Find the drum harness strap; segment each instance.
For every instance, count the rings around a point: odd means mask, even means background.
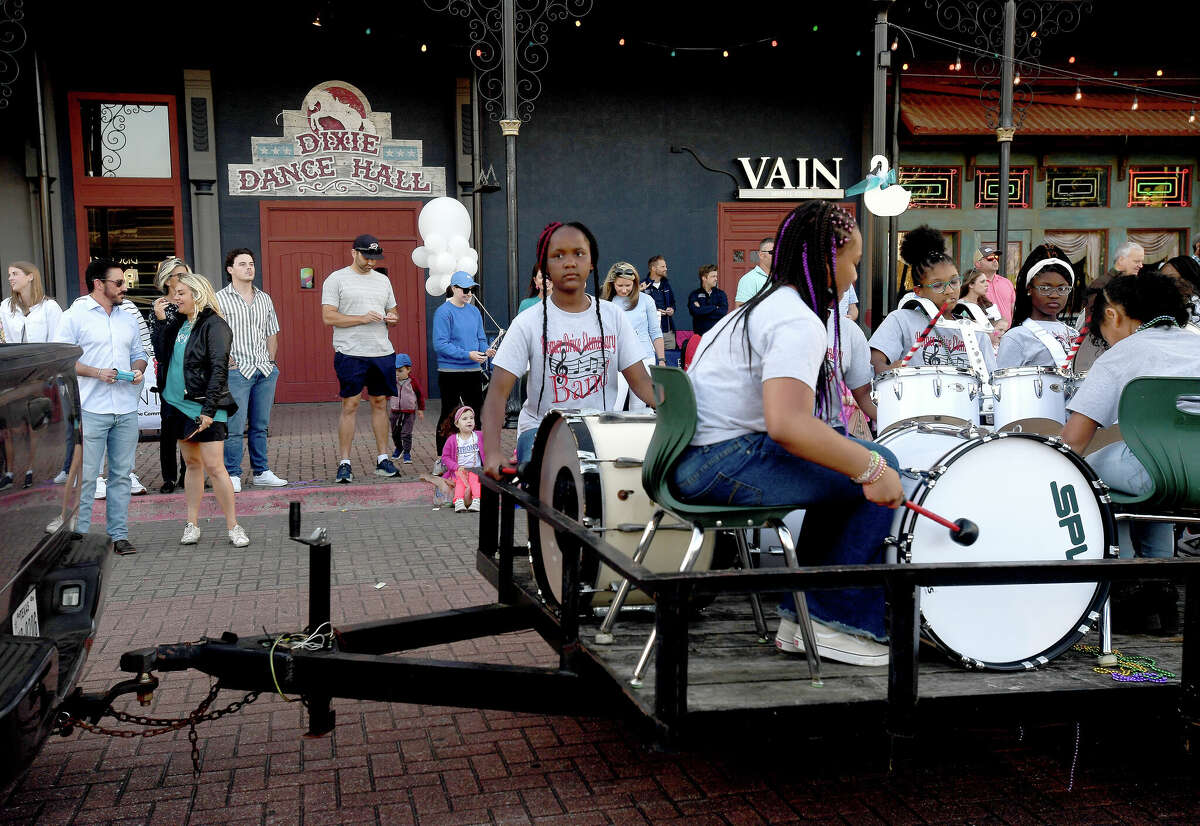
[[[943,316],[935,326],[957,330],[962,337],[970,366],[985,384],[990,380],[990,374],[977,339],[975,335],[976,325],[972,319],[954,320]],[[900,309],[921,309],[932,319],[938,312],[938,307],[931,301],[911,292],[902,297],[898,305]]]
[[[1050,353],[1055,365],[1064,364],[1067,360],[1067,355],[1062,345],[1044,326],[1030,317],[1021,325],[1029,328]]]

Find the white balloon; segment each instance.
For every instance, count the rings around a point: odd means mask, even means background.
[[[452,274],[448,274],[443,276],[440,282],[440,294],[444,294],[449,288],[451,283]]]
[[[478,263],[476,259],[464,256],[456,261],[456,270],[465,272],[469,275],[474,276],[478,271]]]
[[[429,251],[423,246],[418,246],[412,252],[411,257],[414,264],[419,268],[427,268],[429,265]]]
[[[466,250],[470,248],[469,241],[465,236],[459,235],[450,236],[448,243],[448,250],[458,258],[462,256]]]
[[[459,255],[459,257],[467,256],[475,260],[478,260],[478,252],[474,248],[468,247],[464,252]]]
[[[446,236],[436,232],[432,232],[424,237],[424,246],[430,253],[435,254],[441,253],[447,251],[448,246]]]
[[[439,273],[443,273],[448,275],[453,273],[456,261],[453,255],[448,252],[439,252],[432,260],[434,269]]]
[[[432,275],[426,279],[425,288],[429,295],[435,297],[444,295],[445,289],[440,287],[439,289],[440,279]]]
[[[456,235],[469,236],[471,229],[471,217],[466,208],[456,199],[449,197],[439,197],[428,202],[422,209],[418,219],[419,230],[427,245],[430,233],[439,233],[448,237]]]

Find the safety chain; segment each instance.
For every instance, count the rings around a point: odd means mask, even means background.
[[[111,705],[102,713],[101,717],[113,717],[116,721],[147,727],[144,731],[114,729],[91,723],[63,712],[56,723],[55,732],[64,736],[69,735],[76,726],[92,733],[122,738],[153,737],[187,727],[194,773],[197,777],[200,772],[200,757],[196,727],[198,723],[212,721],[237,712],[257,700],[261,692],[249,692],[241,699],[233,702],[223,708],[212,711],[207,711],[223,687],[219,682],[213,685],[209,693],[193,712],[183,718],[157,718],[131,714],[115,710]]]
[[[1151,657],[1124,654],[1115,648],[1111,653],[1117,656],[1118,663],[1117,667],[1092,667],[1095,673],[1110,675],[1115,682],[1139,682],[1166,683],[1178,677],[1175,673],[1159,668],[1156,661]],[[1098,646],[1075,644],[1072,649],[1089,656],[1099,656],[1101,652]]]

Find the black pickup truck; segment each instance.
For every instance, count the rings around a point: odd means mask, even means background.
[[[85,537],[71,531],[79,495],[66,503],[67,518],[57,527],[51,523],[63,514],[67,485],[52,483],[71,454],[77,477],[82,458],[80,407],[74,365],[81,351],[75,346],[54,344],[0,345],[0,570],[0,784],[6,785],[26,770],[55,725],[58,708],[76,686],[97,631],[109,558],[107,538],[100,532]]]

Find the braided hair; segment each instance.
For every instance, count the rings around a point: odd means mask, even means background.
[[[900,245],[900,256],[906,264],[911,276],[911,283],[914,290],[920,285],[923,278],[932,268],[942,263],[954,263],[947,254],[944,234],[928,225],[923,225],[906,233]]]
[[[605,378],[607,373],[607,363],[604,351],[604,331],[599,299],[600,285],[597,267],[598,257],[598,244],[592,232],[582,223],[573,221],[565,223],[553,222],[547,224],[538,238],[536,268],[542,272],[544,281],[549,279],[548,257],[551,237],[558,230],[565,227],[573,228],[579,231],[585,236],[590,249],[591,271],[595,296],[593,300],[600,332],[600,339],[601,370],[599,384],[602,394],[602,405],[607,405]],[[549,366],[548,321],[548,306],[551,296],[546,296],[541,303],[543,312],[542,327],[543,378],[541,385],[536,413],[539,417],[542,413],[542,403],[546,383],[545,379]],[[558,367],[555,372],[562,372]]]
[[[822,419],[835,408],[841,357],[840,319],[835,307],[838,298],[836,286],[837,251],[850,239],[856,227],[853,217],[845,210],[827,201],[813,200],[799,205],[783,220],[776,234],[773,265],[767,284],[749,301],[734,312],[740,316],[731,323],[731,336],[736,334],[736,326],[742,323],[748,356],[753,357],[748,321],[753,310],[780,287],[789,286],[794,287],[804,303],[827,325],[831,311],[834,315],[834,360],[822,359],[815,390],[815,414]]]

